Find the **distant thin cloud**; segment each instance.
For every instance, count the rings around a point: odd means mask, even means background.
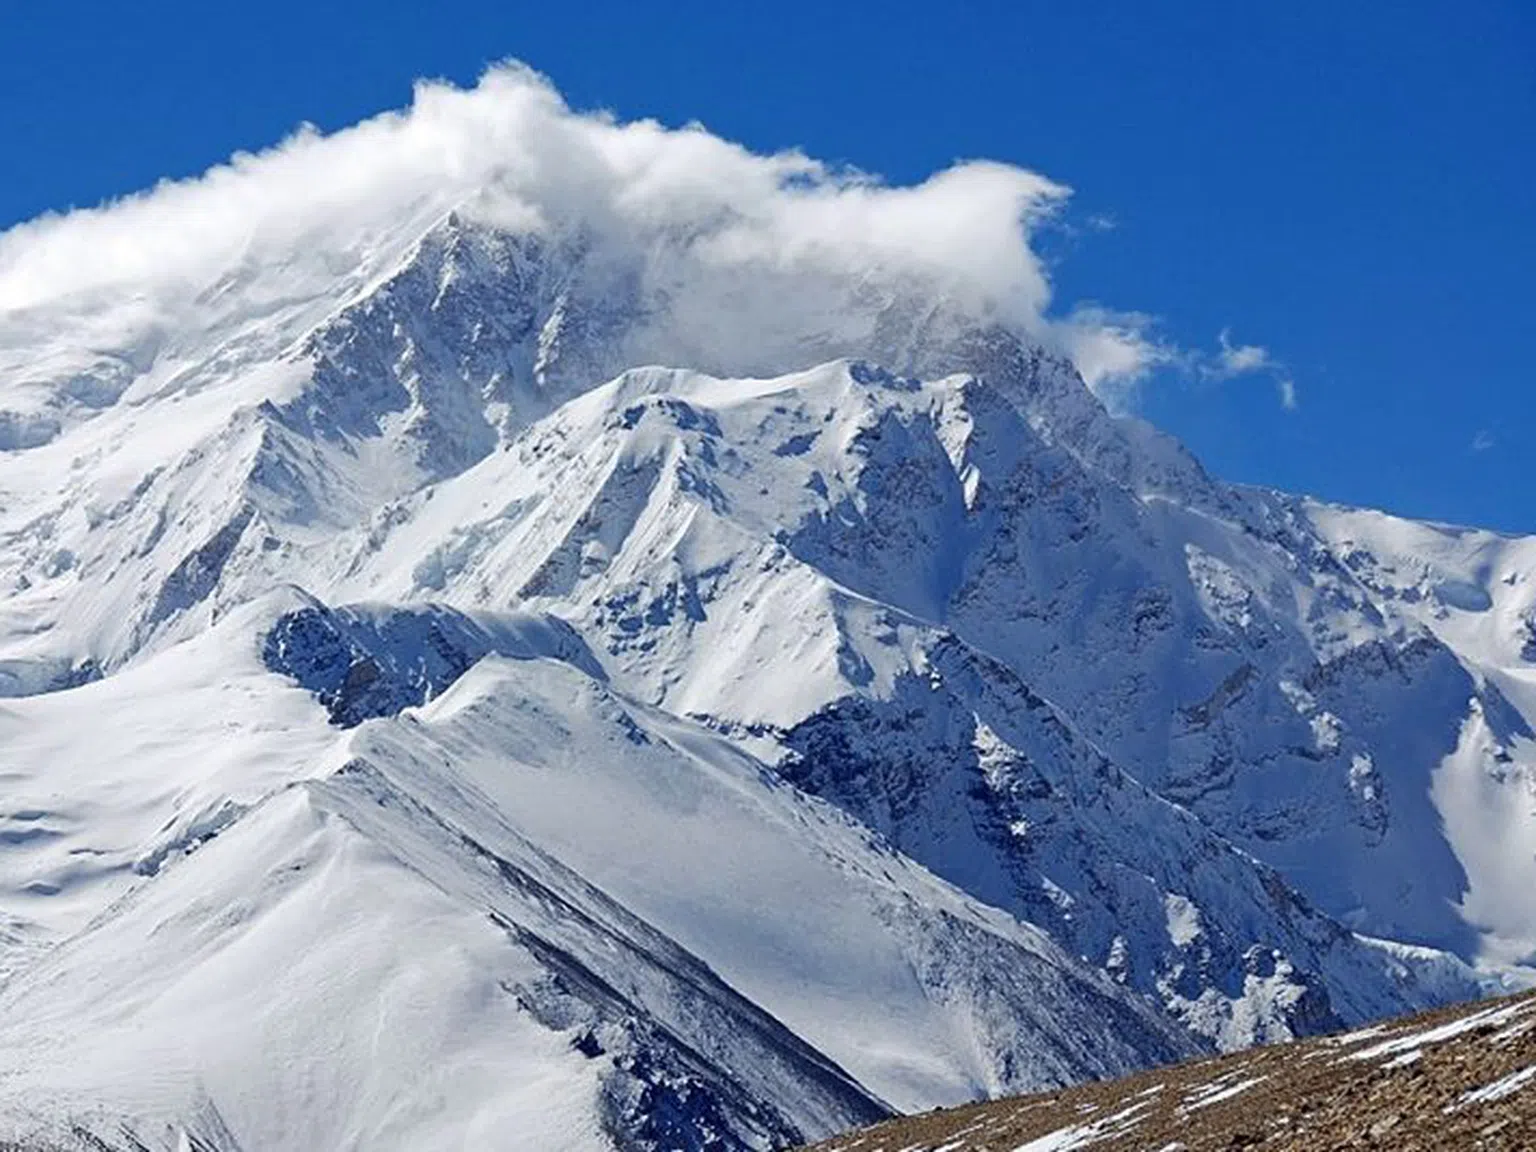
[[[1240,344],[1233,341],[1230,328],[1223,328],[1218,335],[1218,348],[1214,356],[1192,356],[1192,368],[1197,375],[1208,380],[1223,381],[1251,375],[1266,375],[1273,381],[1281,406],[1288,411],[1297,409],[1298,403],[1297,387],[1294,378],[1284,364],[1272,355],[1266,346],[1255,344]]]
[[[1218,336],[1220,348],[1218,359],[1221,368],[1228,374],[1234,376],[1250,373],[1272,366],[1273,362],[1267,349],[1258,345],[1235,345],[1231,342],[1230,329],[1223,329]]]

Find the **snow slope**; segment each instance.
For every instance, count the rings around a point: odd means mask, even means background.
[[[1410,883],[1434,884],[1421,900],[1427,923],[1465,928],[1445,906],[1461,877],[1429,797],[1429,763],[1410,761],[1395,827],[1375,827],[1358,773],[1332,728],[1317,737],[1320,708],[1289,676],[1342,696],[1363,691],[1331,662],[1318,640],[1272,620],[1217,632],[1226,608],[1211,607],[1212,555],[1178,543],[1179,532],[1241,554],[1277,582],[1286,571],[1277,546],[1159,495],[1143,501],[1094,480],[1074,455],[1034,434],[1010,391],[965,375],[922,384],[859,362],[843,362],[776,380],[725,381],[672,371],[638,370],[582,397],[415,505],[408,504],[346,555],[346,595],[403,599],[442,594],[466,607],[518,602],[549,607],[578,621],[619,683],[675,712],[702,718],[780,763],[790,779],[834,799],[954,883],[1053,930],[1071,947],[1160,998],[1202,1033],[1230,1044],[1351,1020],[1421,1000],[1400,966],[1296,900],[1297,894],[1223,842],[1249,830],[1232,818],[1233,790],[1189,791],[1160,759],[1173,753],[1207,773],[1233,740],[1256,741],[1230,717],[1266,687],[1293,716],[1255,722],[1266,779],[1234,780],[1245,820],[1262,802],[1299,824],[1303,838],[1247,834],[1245,847],[1303,878],[1319,838],[1329,837],[1326,884],[1301,885],[1301,894],[1377,933],[1445,947],[1454,939],[1400,923]],[[1421,694],[1434,696],[1453,734],[1469,678],[1447,652],[1423,684],[1389,687],[1429,725]],[[1193,820],[1131,779],[1128,790],[1093,788],[1112,737],[1130,748],[1123,762],[1176,777],[1163,788],[1209,821]],[[1191,683],[1191,646],[1214,673],[1252,648],[1277,650],[1269,686],[1246,660],[1207,699],[1178,704],[1176,676]],[[1183,647],[1167,643],[1181,610],[1201,613]],[[1150,650],[1128,678],[1117,633]],[[1081,706],[1051,708],[1024,678],[1053,681],[1052,700]],[[764,693],[764,669],[790,667],[796,674]],[[1168,907],[1191,908],[1190,926],[1170,931]],[[1363,653],[1393,652],[1390,639],[1367,633]],[[1268,516],[1235,494],[1225,497],[1242,515]],[[1103,726],[1139,724],[1137,745]],[[1359,889],[1369,893],[1377,920],[1358,914]],[[1184,586],[1154,583],[1176,563]],[[1425,863],[1434,851],[1447,860],[1440,877]],[[1093,664],[1126,678],[1106,684]],[[1342,784],[1331,810],[1318,798]],[[1175,690],[1148,691],[1163,674]],[[1272,795],[1282,771],[1291,791]]]
[[[7,773],[8,827],[33,831],[8,842],[4,898],[24,943],[1,990],[0,1095],[20,1133],[59,1117],[125,1119],[142,1138],[183,1129],[220,1147],[455,1147],[521,1132],[541,1147],[770,1146],[927,1103],[1108,1074],[1194,1050],[1175,1027],[1030,928],[944,884],[845,816],[779,781],[765,766],[698,725],[626,701],[576,663],[557,658],[567,634],[527,620],[517,656],[487,655],[425,708],[339,730],[313,697],[263,667],[257,637],[316,604],[283,592],[233,614],[212,630],[103,681],[10,705],[6,763],[38,770]],[[207,724],[168,721],[168,707]]]

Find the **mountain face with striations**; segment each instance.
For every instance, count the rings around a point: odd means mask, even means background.
[[[1337,1029],[1527,981],[1536,950],[1536,541],[1430,525],[1219,483],[1169,439],[1100,405],[1067,352],[1082,331],[1037,315],[1019,215],[1052,190],[993,166],[965,166],[912,190],[840,181],[799,158],[755,158],[705,134],[577,117],[527,73],[503,69],[470,93],[424,88],[414,110],[91,213],[25,225],[0,240],[0,1139],[96,1147],[726,1149],[783,1147],[902,1112],[1118,1075],[1158,1062]],[[1000,221],[1004,268],[959,275],[922,236],[973,249],[959,210]]]

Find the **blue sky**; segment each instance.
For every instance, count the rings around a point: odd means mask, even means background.
[[[1043,238],[1063,305],[1084,299],[1152,313],[1168,341],[1213,352],[1223,329],[1234,343],[1263,345],[1280,368],[1227,381],[1166,369],[1142,386],[1140,411],[1183,438],[1217,474],[1428,517],[1536,532],[1536,491],[1525,466],[1536,431],[1536,290],[1536,5],[1510,0],[1422,0],[1397,4],[1064,3],[832,4],[385,2],[225,6],[146,0],[133,4],[0,2],[0,226],[196,173],[236,151],[272,145],[304,120],[332,130],[408,101],[415,76],[472,82],[489,61],[516,56],[549,75],[574,106],[705,125],[760,151],[790,147],[908,182],[962,158],[990,157],[1030,167],[1076,190],[1061,226]],[[1294,379],[1298,405],[1282,408],[1274,377]]]

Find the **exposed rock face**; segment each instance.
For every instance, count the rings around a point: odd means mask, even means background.
[[[575,630],[556,618],[524,614],[477,618],[440,605],[388,610],[377,606],[333,609],[317,603],[282,615],[273,623],[263,639],[262,658],[269,670],[291,677],[316,696],[337,726],[352,727],[366,719],[395,715],[441,694],[482,658],[491,654],[526,659],[544,656],[564,660],[600,678],[603,674]]]

